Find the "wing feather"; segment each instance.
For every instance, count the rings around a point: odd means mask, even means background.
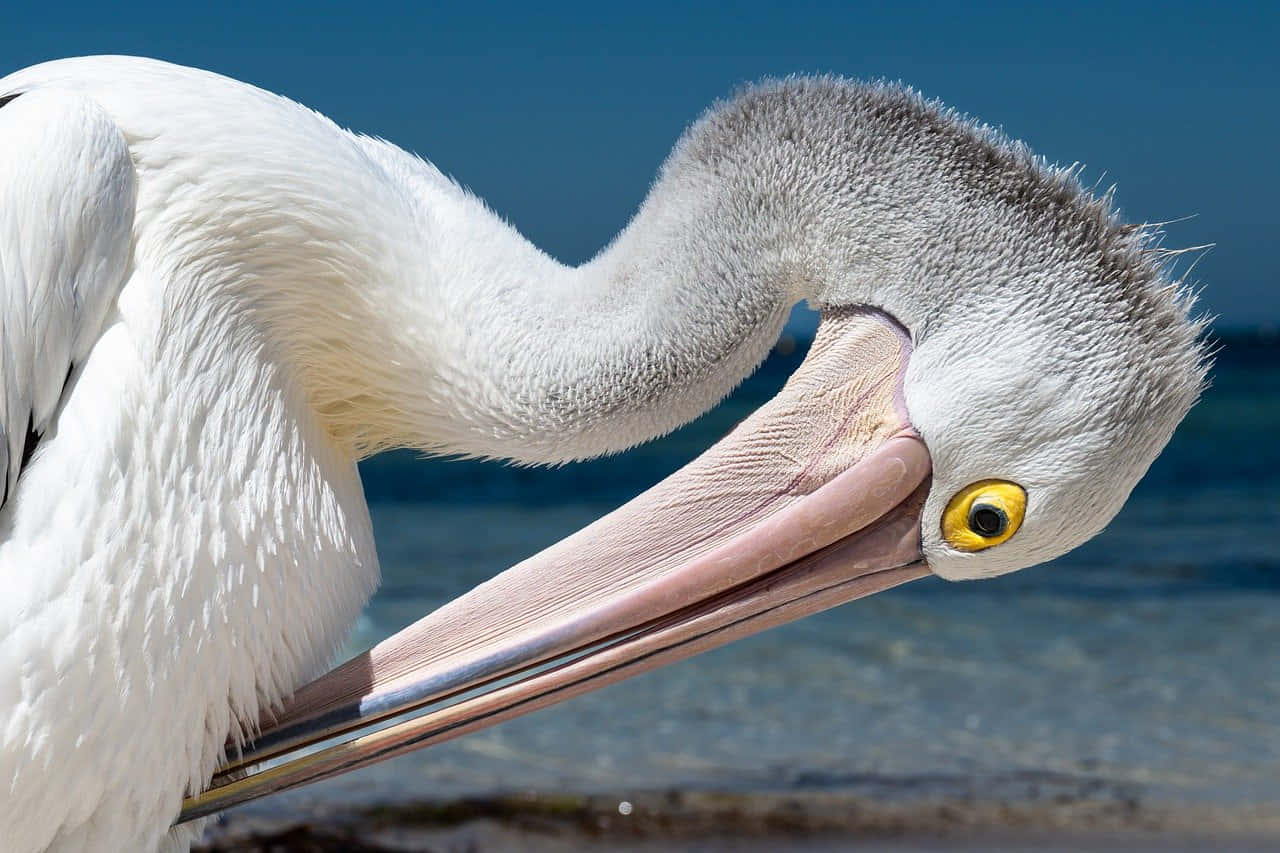
[[[0,472],[6,501],[37,441],[51,426],[72,368],[85,358],[102,331],[103,322],[128,273],[136,198],[136,175],[125,138],[110,116],[89,97],[51,87],[0,96]]]

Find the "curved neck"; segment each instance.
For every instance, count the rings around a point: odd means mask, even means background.
[[[396,265],[406,272],[399,284],[387,283],[390,322],[380,322],[368,345],[398,352],[395,369],[380,380],[389,402],[371,407],[379,413],[394,406],[402,416],[374,446],[411,445],[438,452],[507,458],[529,463],[554,463],[617,451],[674,429],[717,403],[765,358],[798,296],[789,275],[783,241],[744,232],[732,219],[741,206],[729,186],[707,193],[692,192],[688,180],[661,180],[635,218],[610,246],[580,268],[565,267],[538,250],[475,199],[433,173],[406,180],[415,199],[414,235],[400,238],[419,248]]]

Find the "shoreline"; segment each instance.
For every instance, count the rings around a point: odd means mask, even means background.
[[[565,851],[602,849],[632,851],[678,850],[696,852],[765,849],[830,850],[1169,850],[1258,851],[1280,848],[1280,803],[1220,806],[1145,802],[1137,797],[1094,796],[1054,789],[1022,799],[913,797],[890,801],[850,791],[795,792],[651,791],[624,794],[517,793],[441,800],[421,799],[347,806],[332,803],[290,804],[275,813],[262,808],[227,813],[210,826],[197,853],[282,853],[286,851],[373,853],[427,850],[492,850]]]

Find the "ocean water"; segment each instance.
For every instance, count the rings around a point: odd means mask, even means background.
[[[1050,784],[1098,791],[1121,800],[1280,807],[1280,442],[1280,344],[1262,335],[1224,335],[1211,387],[1112,525],[1100,537],[1056,562],[995,580],[957,584],[931,578],[804,620],[509,723],[308,789],[310,800],[479,797],[511,791],[623,792],[669,789],[762,790],[863,790],[875,797],[922,790],[963,799]],[[803,340],[791,353],[778,351],[729,401],[684,430],[619,457],[553,470],[516,469],[492,463],[428,461],[401,452],[372,459],[362,467],[384,571],[384,583],[351,637],[355,652],[625,501],[695,456],[775,391],[803,356]]]

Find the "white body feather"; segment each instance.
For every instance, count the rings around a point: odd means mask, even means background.
[[[210,296],[220,284],[179,268],[198,257],[199,243],[188,244],[191,255],[156,250],[198,203],[176,174],[168,187],[149,179],[148,159],[181,160],[181,146],[125,144],[94,100],[57,88],[27,93],[0,112],[5,151],[4,204],[8,240],[22,239],[28,272],[55,277],[45,288],[76,281],[76,291],[31,299],[34,324],[10,303],[5,312],[5,368],[31,359],[40,367],[26,383],[7,380],[9,427],[25,431],[27,416],[14,390],[28,389],[36,426],[51,425],[0,518],[0,720],[0,828],[6,850],[154,850],[185,793],[209,777],[226,737],[322,668],[377,581],[377,563],[355,463],[319,424],[262,332]],[[132,179],[131,152],[137,159],[140,195],[135,227],[132,181],[118,178],[109,157],[122,155]],[[55,420],[52,408],[73,361],[76,365]],[[86,178],[105,173],[113,179],[86,186]],[[13,209],[43,213],[18,218]],[[6,268],[7,295],[15,288]]]

